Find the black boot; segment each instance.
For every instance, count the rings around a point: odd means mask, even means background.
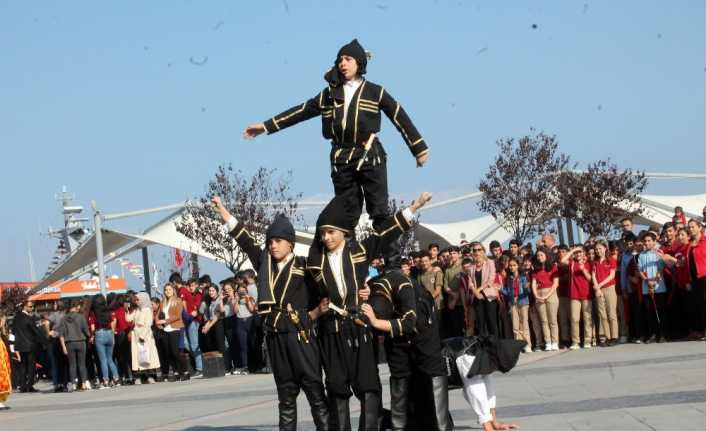
[[[448,401],[448,383],[447,376],[441,376],[437,377],[432,377],[432,392],[434,400],[435,422],[436,422],[437,430],[442,431],[450,431],[452,428],[449,418]]]
[[[279,411],[279,430],[296,431],[297,415],[296,399],[299,391],[298,387],[294,382],[278,385]]]
[[[305,382],[302,386],[311,408],[311,412],[317,431],[329,431],[329,410],[324,393],[323,385],[319,382]]]
[[[361,416],[359,422],[359,431],[378,431],[379,429],[378,418],[381,405],[381,396],[376,392],[365,392],[361,401]]]
[[[329,395],[329,429],[333,431],[351,431],[350,419],[349,400],[348,398],[341,398],[333,395]]]
[[[390,377],[390,388],[391,402],[390,406],[391,418],[391,422],[393,431],[405,431],[407,424],[407,413],[409,384],[409,378],[396,378]]]

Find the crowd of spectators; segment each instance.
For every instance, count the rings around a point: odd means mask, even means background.
[[[34,385],[38,377],[51,380],[55,392],[108,388],[124,385],[188,380],[203,373],[204,352],[213,352],[222,362],[226,373],[237,375],[266,371],[262,349],[262,331],[256,311],[257,295],[254,270],[246,270],[217,284],[212,283],[208,275],[184,282],[178,274],[172,274],[160,297],[150,297],[147,293],[130,291],[125,294],[98,295],[54,302],[52,311],[35,313],[33,301],[25,301],[20,309],[16,311],[3,339],[11,355],[13,388],[21,392],[37,392]]]
[[[673,221],[637,232],[631,218],[621,220],[622,231],[619,239],[608,241],[596,237],[573,247],[556,243],[553,235],[545,234],[534,244],[512,240],[505,251],[497,241],[490,242],[488,251],[480,242],[467,242],[441,250],[437,244],[430,244],[425,250],[411,254],[403,263],[403,271],[420,283],[435,297],[440,310],[442,338],[464,335],[493,335],[527,341],[525,352],[602,347],[631,342],[638,344],[682,340],[703,340],[706,321],[706,237],[703,232],[703,220],[687,220],[681,208],[677,206]]]
[[[490,335],[527,341],[525,352],[604,347],[629,342],[638,344],[682,340],[706,340],[706,239],[702,220],[686,220],[683,211],[677,207],[673,221],[637,232],[631,218],[621,220],[622,232],[619,239],[608,241],[594,237],[579,245],[556,244],[553,234],[545,234],[534,244],[512,240],[505,251],[498,241],[491,241],[487,250],[481,242],[465,242],[442,250],[434,243],[402,260],[402,271],[433,294],[440,316],[442,338],[465,335]],[[204,373],[204,356],[210,354],[222,359],[225,372],[236,375],[268,371],[264,337],[257,310],[256,272],[247,269],[215,285],[208,275],[184,282],[178,274],[172,274],[160,297],[150,298],[146,292],[102,295],[55,302],[53,311],[35,314],[33,301],[27,301],[14,314],[13,322],[0,332],[12,359],[13,388],[22,392],[35,392],[34,383],[39,376],[51,381],[56,392],[107,388],[124,385],[186,380]],[[370,277],[383,270],[384,258],[373,260]]]

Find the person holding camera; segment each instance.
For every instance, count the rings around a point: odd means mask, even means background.
[[[235,370],[235,374],[245,375],[249,374],[249,363],[248,359],[249,351],[249,346],[252,342],[253,336],[253,323],[255,319],[257,296],[257,288],[254,282],[255,278],[254,270],[250,269],[245,271],[244,278],[248,284],[247,286],[243,284],[237,286],[236,295],[233,309],[237,319],[236,328],[237,339],[240,357],[238,363],[242,366]]]

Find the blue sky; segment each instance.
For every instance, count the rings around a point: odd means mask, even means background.
[[[62,222],[53,196],[65,183],[77,196],[77,203],[87,205],[93,198],[109,213],[169,204],[199,194],[219,163],[231,162],[249,173],[261,165],[294,170],[293,189],[307,196],[329,196],[332,192],[327,166],[328,144],[320,135],[318,120],[249,143],[239,138],[245,125],[262,120],[319,92],[338,48],[355,36],[373,54],[367,79],[385,86],[405,107],[431,147],[430,164],[420,171],[390,122],[384,120],[381,138],[391,158],[388,166],[391,195],[408,198],[427,188],[443,198],[473,191],[496,152],[495,139],[524,134],[532,127],[557,135],[562,150],[581,163],[609,156],[621,166],[663,172],[705,172],[706,100],[706,3],[699,1],[583,1],[507,2],[453,1],[299,2],[295,1],[201,2],[195,0],[166,2],[0,1],[0,136],[4,162],[0,177],[5,204],[0,215],[0,280],[28,279],[27,244],[32,248],[37,272],[42,274],[56,243],[38,233]],[[703,192],[704,182],[654,181],[648,191],[669,194]],[[461,220],[477,210],[470,203],[424,214],[427,221]],[[155,219],[148,218],[111,224],[126,229],[140,229]],[[151,251],[158,259],[166,250]]]

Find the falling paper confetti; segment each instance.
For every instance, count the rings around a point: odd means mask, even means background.
[[[212,28],[214,31],[219,29],[224,23],[224,21],[218,21],[218,23]]]
[[[477,50],[476,54],[479,55],[487,51],[488,49],[488,47],[486,46],[484,47],[483,47]]]
[[[208,60],[208,58],[209,57],[205,56],[201,58],[196,58],[192,56],[192,57],[189,58],[190,63],[197,66],[202,66],[206,64]]]
[[[538,28],[537,24],[532,24],[532,29],[536,29]]]

